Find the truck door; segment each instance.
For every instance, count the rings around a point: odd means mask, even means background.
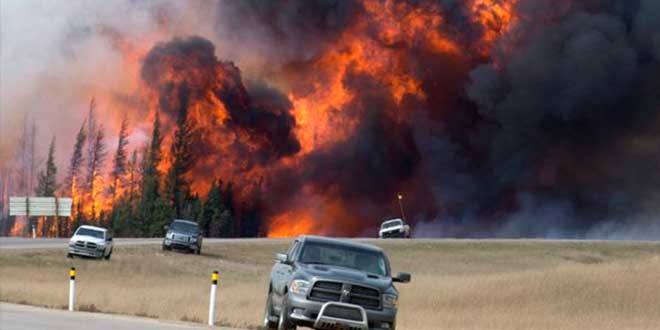
[[[280,262],[275,265],[273,277],[273,290],[275,294],[273,298],[276,302],[276,305],[281,305],[282,299],[289,284],[291,280],[293,268],[292,264],[301,244],[297,239],[291,246],[287,252],[289,263],[284,263]]]

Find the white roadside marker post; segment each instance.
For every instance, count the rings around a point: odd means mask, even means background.
[[[218,276],[218,271],[214,271],[212,275],[212,281],[210,297],[208,324],[210,326],[214,326],[215,317],[216,301],[216,296],[218,280],[219,274]]]
[[[32,225],[32,239],[36,239],[36,230],[35,225]]]
[[[71,267],[69,274],[70,276],[69,300],[69,304],[68,309],[70,311],[74,311],[75,297],[75,281],[76,271],[75,267]]]

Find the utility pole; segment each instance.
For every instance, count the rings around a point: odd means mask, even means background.
[[[401,215],[404,222],[407,222],[406,219],[404,211],[404,209],[402,201],[403,197],[401,193],[398,193],[397,196],[398,201],[400,208]]]

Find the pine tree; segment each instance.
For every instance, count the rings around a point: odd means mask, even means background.
[[[226,222],[226,226],[227,226],[224,237],[236,237],[235,220],[234,222],[236,212],[234,206],[234,190],[233,188],[234,184],[230,181],[226,186],[223,195],[223,203],[225,206],[227,211],[225,215],[226,218],[222,222]]]
[[[263,181],[261,180],[255,184],[252,193],[250,205],[246,205],[242,208],[239,231],[239,236],[244,237],[256,237],[260,235],[261,226],[264,221],[264,206],[262,185]]]
[[[57,189],[56,177],[57,173],[57,168],[55,164],[54,158],[55,146],[55,137],[53,137],[50,144],[46,166],[45,170],[41,171],[38,176],[38,183],[35,192],[37,196],[46,197],[54,197]]]
[[[113,202],[112,209],[109,216],[109,222],[108,226],[112,229],[115,235],[126,237],[133,237],[139,235],[139,229],[135,220],[136,212],[136,202],[139,196],[139,172],[138,155],[137,150],[134,150],[126,165],[125,184],[125,188],[121,194],[117,194]]]
[[[110,198],[111,205],[111,209],[108,215],[108,226],[116,233],[120,228],[119,220],[122,219],[118,211],[119,209],[118,204],[120,204],[124,204],[123,198],[127,196],[121,196],[121,193],[128,182],[126,177],[128,169],[126,145],[128,145],[127,131],[128,129],[128,121],[125,115],[122,120],[118,137],[118,144],[113,159],[113,166],[109,176],[110,176],[110,184],[107,191]],[[121,209],[126,207],[121,205]]]
[[[95,115],[95,111],[96,105],[95,98],[91,98],[89,106],[88,115],[86,119],[87,127],[87,131],[86,136],[88,141],[87,148],[86,161],[87,159],[86,177],[84,187],[89,190],[93,183],[91,182],[93,177],[93,170],[96,164],[94,164],[92,160],[96,152],[95,147],[96,136],[97,130],[97,125]]]
[[[132,208],[134,208],[134,203],[139,195],[138,187],[140,178],[140,171],[138,161],[138,151],[134,150],[130,159],[127,166],[128,182],[128,190],[127,188],[128,199]]]
[[[78,186],[80,183],[80,175],[81,169],[84,164],[85,160],[82,151],[86,142],[87,135],[84,129],[85,125],[84,121],[77,134],[73,152],[72,156],[70,160],[69,167],[67,171],[67,176],[65,180],[65,184],[68,194],[69,192],[73,198],[76,195]]]
[[[186,202],[185,206],[182,212],[181,218],[195,222],[197,222],[199,218],[202,209],[202,205],[201,200],[197,194],[193,194]]]
[[[100,125],[94,135],[94,139],[89,142],[93,147],[89,149],[94,151],[89,154],[87,165],[88,172],[87,175],[87,187],[89,199],[89,203],[91,203],[91,210],[90,219],[92,222],[97,221],[97,212],[99,212],[96,207],[97,198],[101,191],[102,184],[101,180],[102,180],[101,170],[106,156],[106,148],[103,127]]]
[[[218,186],[214,180],[211,186],[207,195],[206,200],[202,208],[201,214],[198,221],[200,227],[207,237],[217,237],[216,233],[212,227],[212,222],[219,217],[220,211],[217,206],[220,204],[221,196],[220,190]]]
[[[55,138],[53,137],[50,143],[47,161],[45,169],[39,172],[37,186],[35,189],[36,196],[43,197],[54,197],[57,189],[57,184],[56,180],[57,170],[54,159],[55,145]],[[44,234],[48,231],[55,229],[55,232],[58,236],[60,231],[60,226],[59,222],[55,223],[52,225],[44,221],[41,226],[47,226],[47,230],[41,230]]]
[[[101,171],[106,155],[106,149],[104,131],[103,126],[97,124],[95,111],[96,107],[96,103],[93,97],[90,102],[87,123],[87,137],[89,141],[87,151],[87,167],[86,178],[84,186],[86,199],[83,201],[92,207],[89,216],[89,220],[93,222],[97,222],[97,213],[101,210],[97,210],[97,199],[101,191],[102,182],[100,182],[102,178]]]
[[[125,184],[125,176],[128,170],[127,165],[127,153],[126,148],[128,144],[128,120],[126,116],[123,117],[118,137],[118,144],[113,161],[113,168],[111,174],[111,178],[110,193],[113,204],[117,197],[118,191],[121,191]]]
[[[167,175],[166,190],[174,209],[177,218],[182,218],[186,203],[190,201],[190,184],[186,178],[186,175],[190,170],[194,161],[192,149],[193,148],[194,130],[192,123],[188,120],[188,103],[189,91],[187,85],[182,85],[179,89],[179,105],[176,130],[174,134],[174,139],[171,148],[171,154],[173,158],[172,165],[168,171]]]
[[[149,236],[160,235],[163,231],[163,226],[170,221],[172,216],[171,204],[165,201],[160,192],[160,188],[161,174],[158,168],[162,157],[161,152],[162,137],[160,131],[160,124],[159,113],[156,112],[150,143],[145,153],[142,165],[142,171],[141,196],[139,204],[136,211],[140,229],[140,234],[144,236]]]
[[[80,222],[81,200],[81,184],[83,180],[81,178],[81,171],[85,161],[83,154],[83,150],[87,137],[85,130],[86,122],[83,122],[77,134],[73,152],[70,160],[66,178],[64,183],[65,193],[73,198],[73,212],[72,216],[77,224]],[[66,235],[70,234],[72,228],[68,227],[64,229]]]
[[[229,237],[233,236],[233,231],[232,227],[233,223],[233,217],[231,209],[227,206],[227,197],[225,194],[228,190],[223,188],[222,180],[217,182],[219,183],[213,182],[201,211],[198,222],[208,237]]]

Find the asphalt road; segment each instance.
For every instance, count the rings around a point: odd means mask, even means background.
[[[69,238],[62,238],[58,239],[52,238],[39,238],[35,239],[16,237],[0,237],[0,250],[13,250],[36,249],[51,249],[66,248],[69,241]],[[162,238],[114,238],[114,246],[143,245],[154,245],[162,243]],[[204,238],[204,243],[240,242],[244,243],[261,242],[278,243],[284,241],[279,239],[253,238],[255,239],[228,239]]]
[[[0,250],[51,249],[62,249],[66,248],[69,240],[68,238],[39,238],[35,239],[18,237],[0,237]],[[204,243],[214,244],[227,242],[251,244],[257,242],[261,244],[278,244],[291,241],[288,239],[254,238],[231,238],[227,239],[215,238],[204,238]],[[448,243],[457,242],[481,244],[481,243],[504,242],[520,242],[521,240],[513,239],[454,239],[414,238],[411,240],[417,243],[436,243],[441,242]],[[579,243],[607,242],[611,244],[627,244],[633,242],[638,244],[640,243],[657,244],[657,241],[597,240],[584,240],[562,239],[557,240],[547,239],[525,239],[521,241],[529,243],[538,242],[550,243],[551,242],[563,244],[568,242]],[[114,246],[147,245],[156,245],[162,243],[162,238],[114,238]],[[399,244],[406,245],[410,243],[411,239],[387,239],[388,244]],[[382,240],[375,238],[348,238],[366,243],[372,243],[381,242]]]
[[[0,329],[5,330],[41,330],[45,329],[60,330],[138,330],[177,329],[196,330],[209,329],[209,327],[196,324],[180,322],[169,322],[153,319],[119,315],[81,312],[70,312],[63,310],[51,309],[4,303],[0,303]],[[215,327],[218,329],[230,330],[230,328]]]
[[[58,239],[52,238],[40,238],[34,239],[15,237],[0,237],[0,250],[5,249],[9,250],[14,249],[21,249],[66,248],[69,241],[69,238],[62,238]],[[125,245],[136,245],[159,244],[161,243],[162,239],[141,238],[139,239],[118,239],[115,240],[114,244],[118,246]]]

